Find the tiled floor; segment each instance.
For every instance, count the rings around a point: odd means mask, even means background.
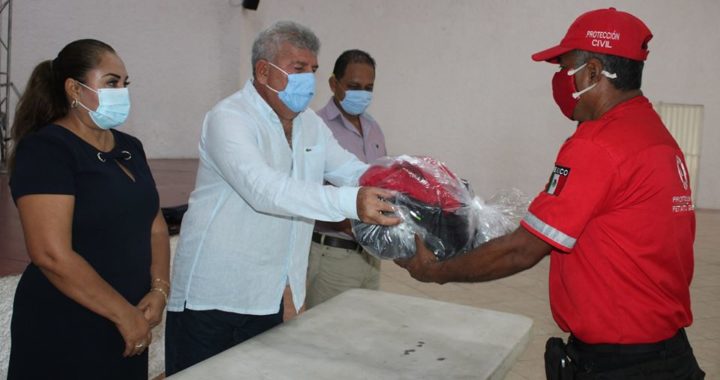
[[[420,283],[411,278],[406,271],[390,262],[382,262],[381,290],[398,293],[525,315],[534,320],[530,341],[526,349],[509,373],[505,380],[520,380],[545,379],[543,359],[545,341],[551,336],[566,336],[556,325],[551,316],[548,300],[548,279],[549,259],[546,258],[533,268],[508,278],[487,283],[473,284],[461,284],[453,283],[442,285]],[[720,233],[720,211],[697,211],[696,263],[694,280],[691,289],[695,322],[687,331],[700,365],[707,374],[707,379],[720,379]]]

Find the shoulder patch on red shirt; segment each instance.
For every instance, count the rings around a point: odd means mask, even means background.
[[[556,165],[553,170],[547,185],[546,190],[548,194],[556,196],[560,194],[569,176],[570,168],[568,168]]]
[[[689,191],[689,184],[688,173],[685,165],[683,161],[680,157],[676,155],[675,157],[676,159],[676,163],[679,177],[684,189]]]

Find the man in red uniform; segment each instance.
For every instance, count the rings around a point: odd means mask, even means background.
[[[687,171],[683,154],[640,89],[643,65],[652,34],[643,22],[630,14],[610,8],[588,12],[576,19],[559,45],[532,55],[533,60],[559,63],[560,69],[552,79],[553,95],[563,114],[579,123],[576,132],[562,145],[546,187],[533,201],[519,228],[510,234],[490,241],[465,255],[440,263],[419,240],[416,256],[409,260],[397,262],[418,280],[442,283],[453,281],[484,281],[505,277],[531,267],[550,254],[550,302],[554,319],[563,330],[571,333],[566,346],[556,337],[547,342],[546,363],[548,378],[555,378],[557,372],[573,370],[582,379],[703,379],[704,374],[698,365],[684,331],[692,322],[689,288],[693,273],[693,248],[695,220]]]

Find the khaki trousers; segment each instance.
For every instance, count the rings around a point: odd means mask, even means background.
[[[310,251],[307,284],[307,293],[305,305],[308,309],[321,303],[349,289],[358,288],[377,290],[379,286],[380,260],[374,257],[365,251],[360,252],[327,246],[312,241]]]

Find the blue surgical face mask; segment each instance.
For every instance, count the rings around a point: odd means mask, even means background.
[[[345,92],[345,97],[340,103],[342,107],[348,114],[353,115],[359,115],[363,113],[367,108],[370,104],[372,99],[373,93],[369,91],[361,90],[349,90]]]
[[[288,78],[286,88],[280,92],[266,84],[269,89],[277,93],[281,101],[292,111],[296,113],[304,111],[308,106],[315,92],[315,77],[314,73],[297,73],[289,74],[285,71],[271,62],[267,61],[270,65],[284,73]]]
[[[127,88],[102,88],[95,90],[79,81],[78,83],[90,90],[97,93],[98,97],[98,106],[96,110],[91,110],[79,101],[77,103],[88,111],[89,115],[94,123],[101,129],[110,129],[115,128],[125,122],[129,114],[130,106],[129,92]]]

